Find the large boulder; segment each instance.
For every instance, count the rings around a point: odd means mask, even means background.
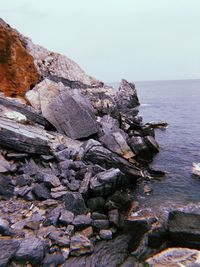
[[[25,92],[31,87],[35,85],[38,81],[39,77],[36,67],[35,67],[33,58],[26,50],[17,32],[4,22],[0,19],[0,89],[5,95],[10,96],[24,96]]]
[[[47,79],[45,79],[32,90],[25,95],[32,105],[39,110],[41,110],[42,114],[49,122],[53,124],[58,131],[74,139],[84,138],[97,133],[97,125],[96,120],[93,109],[88,99],[83,96],[78,90],[70,90],[65,87],[60,83],[60,85]]]

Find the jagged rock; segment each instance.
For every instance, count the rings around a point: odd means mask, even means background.
[[[113,153],[109,150],[105,148],[98,142],[94,140],[90,139],[90,140],[85,143],[84,143],[83,147],[85,151],[83,160],[87,162],[92,162],[93,164],[97,164],[101,166],[106,169],[113,168],[118,168],[125,174],[135,180],[143,175],[140,169],[138,168],[134,165],[129,162],[125,159]]]
[[[151,136],[145,136],[144,139],[149,148],[152,152],[153,153],[158,153],[159,151],[159,146],[155,139]]]
[[[46,79],[36,86],[33,90],[28,92],[26,95],[27,98],[34,107],[42,111],[42,115],[51,123],[53,124],[60,133],[63,133],[70,137],[74,139],[78,139],[90,136],[97,133],[97,126],[95,116],[91,105],[88,99],[87,99],[76,90],[71,91],[66,88],[62,85],[58,84]]]
[[[71,212],[66,210],[62,210],[61,213],[59,220],[60,223],[64,225],[68,225],[72,222],[74,218],[74,214]]]
[[[9,234],[9,222],[7,220],[3,219],[0,218],[0,234],[5,235]]]
[[[12,170],[9,162],[3,159],[0,159],[0,173],[6,173]]]
[[[106,115],[102,117],[99,123],[100,125],[100,133],[101,135],[108,134],[112,132],[118,131],[120,128],[119,122],[118,120],[114,118],[109,115]]]
[[[59,218],[61,214],[62,208],[59,206],[55,208],[49,212],[44,223],[45,227],[46,226],[52,225],[57,226]]]
[[[139,136],[132,136],[129,142],[130,147],[132,148],[134,152],[141,160],[145,160],[149,161],[152,160],[153,155],[152,154],[148,146],[145,142],[144,138]]]
[[[117,93],[116,98],[117,105],[120,111],[125,111],[136,107],[140,104],[138,98],[136,89],[134,84],[132,83],[127,82],[125,79],[122,79]]]
[[[50,267],[48,266],[56,267],[61,266],[65,261],[65,259],[63,255],[59,254],[47,254],[45,257],[44,261],[43,262],[43,267]]]
[[[112,231],[110,230],[100,230],[99,234],[100,238],[104,240],[108,240],[112,239]]]
[[[14,192],[14,187],[12,183],[11,177],[6,175],[0,174],[0,198],[6,199],[12,197]]]
[[[0,266],[4,267],[9,266],[9,263],[10,261],[14,256],[18,248],[20,243],[16,240],[14,239],[10,239],[12,240],[0,240],[0,249],[1,253],[0,254]]]
[[[72,223],[74,226],[76,231],[77,230],[79,231],[84,229],[85,228],[86,228],[91,225],[92,221],[92,220],[89,216],[85,215],[79,215],[75,217]]]
[[[87,254],[89,254],[93,252],[94,248],[90,240],[86,237],[82,235],[78,234],[77,234],[71,238],[70,251],[71,255],[76,256],[81,256]]]
[[[51,187],[57,187],[61,185],[59,178],[52,174],[44,174],[43,181],[46,186]]]
[[[128,145],[124,136],[120,131],[114,131],[116,132],[111,132],[102,136],[100,139],[101,143],[107,148],[111,151],[127,159],[134,157],[135,155],[131,149]]]
[[[35,184],[32,189],[32,191],[36,197],[37,199],[42,200],[48,199],[51,198],[50,193],[50,192],[47,187],[43,184]]]
[[[88,199],[87,204],[88,208],[92,210],[92,211],[96,211],[104,209],[105,203],[105,201],[103,197],[96,197]]]
[[[85,213],[86,209],[85,203],[83,198],[82,197],[80,193],[68,192],[63,196],[63,200],[65,204],[65,208],[70,211],[74,213],[76,215],[80,215]]]
[[[45,242],[38,238],[33,237],[29,236],[21,241],[20,244],[19,248],[16,253],[15,256],[15,260],[18,262],[22,262],[24,263],[29,262],[34,265],[34,263],[36,267],[38,263],[39,265],[40,263],[43,259],[45,251],[45,246],[46,248]]]
[[[49,239],[50,239],[54,242],[52,243],[59,245],[57,246],[65,247],[69,247],[70,245],[70,241],[69,237],[61,232],[57,231],[54,231],[52,232],[48,235]]]
[[[4,23],[0,23],[0,89],[5,95],[10,96],[23,96],[27,90],[38,82],[39,77],[38,73],[34,64],[33,57],[27,52],[16,31]]]
[[[125,193],[127,192],[116,191],[114,194],[109,197],[108,197],[105,207],[109,210],[116,209],[123,210],[128,208],[132,202],[133,200],[133,196],[130,194]]]
[[[190,247],[199,249],[200,247],[200,223],[199,225],[200,219],[200,214],[178,211],[173,211],[169,213],[168,224],[169,236],[172,243],[173,241],[173,245],[179,246]]]
[[[91,178],[90,185],[91,193],[96,196],[106,196],[112,193],[125,184],[125,177],[123,173],[118,169],[111,168],[111,169],[98,173],[98,174]]]

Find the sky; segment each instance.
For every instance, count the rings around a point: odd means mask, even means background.
[[[196,79],[200,78],[200,0],[55,0],[0,0],[0,17],[13,27],[25,35],[30,37],[34,42],[43,46],[49,49],[66,55],[77,62],[87,73],[97,78],[106,82],[111,82],[118,81],[123,78],[133,81],[188,79]]]

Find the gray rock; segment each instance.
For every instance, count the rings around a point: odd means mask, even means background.
[[[9,240],[0,240],[0,249],[1,253],[0,254],[0,265],[1,267],[5,267],[9,266],[9,262],[14,256],[19,246],[19,242],[17,240],[13,239]]]
[[[36,197],[37,199],[42,200],[48,199],[51,198],[50,192],[44,184],[35,184],[32,189],[32,191]]]
[[[62,207],[60,206],[57,207],[50,211],[45,220],[43,224],[46,226],[52,225],[57,226],[59,218],[61,214]]]
[[[90,210],[95,211],[101,210],[104,209],[105,205],[105,201],[103,197],[93,197],[95,198],[91,198],[87,201],[87,205]]]
[[[146,143],[152,152],[153,153],[158,153],[159,151],[159,146],[155,139],[153,138],[155,137],[149,136],[145,136],[144,139]]]
[[[63,210],[62,209],[61,214],[59,218],[59,222],[64,225],[67,225],[71,223],[72,222],[74,218],[74,214],[72,212],[65,210]]]
[[[112,132],[117,131],[121,128],[118,127],[120,127],[119,122],[118,120],[114,118],[109,115],[106,115],[102,117],[100,121],[100,129],[99,131],[101,136],[105,134],[108,134]]]
[[[178,211],[173,211],[169,213],[168,223],[168,227],[169,235],[171,241],[174,245],[190,247],[199,249],[200,247],[200,214]]]
[[[108,229],[109,227],[109,221],[107,220],[95,220],[94,219],[93,224],[94,229],[98,231],[102,229]]]
[[[61,185],[59,178],[52,174],[44,174],[43,181],[46,186],[51,187],[57,187]]]
[[[105,171],[98,174],[91,178],[90,184],[90,188],[93,195],[98,196],[106,196],[114,192],[115,191],[124,184],[125,177],[123,173],[118,169],[111,168],[111,169]]]
[[[74,219],[72,223],[74,226],[76,231],[77,230],[79,231],[84,229],[91,225],[92,221],[92,220],[89,216],[85,215],[77,215]]]
[[[15,190],[16,194],[20,197],[23,197],[28,194],[31,190],[32,188],[26,185],[27,186],[23,186],[16,190],[15,188],[16,192]]]
[[[82,235],[78,234],[77,234],[71,238],[70,248],[70,252],[72,256],[81,256],[87,254],[91,254],[93,252],[94,248],[90,240],[86,237]]]
[[[85,213],[86,209],[85,203],[83,198],[80,193],[76,193],[68,192],[63,196],[63,199],[65,204],[65,208],[68,210],[72,212],[76,215],[80,215]]]
[[[72,225],[68,225],[65,232],[67,235],[71,237],[73,234],[74,236],[74,226]]]
[[[51,232],[48,236],[50,240],[51,238],[51,241],[53,241],[53,243],[61,247],[69,247],[70,245],[70,240],[69,236],[63,233],[56,231]]]
[[[110,230],[100,230],[99,234],[100,238],[104,240],[108,240],[112,239],[112,231]]]
[[[63,255],[59,254],[47,254],[45,257],[45,258],[43,262],[43,267],[50,267],[48,266],[56,267],[61,266],[65,261],[65,257],[64,259]]]
[[[44,256],[45,250],[46,245],[45,242],[38,238],[37,238],[30,236],[24,239],[20,242],[20,246],[15,255],[15,259],[16,261],[21,263],[22,262],[24,263],[29,262],[33,265],[38,266],[41,262],[42,261]]]

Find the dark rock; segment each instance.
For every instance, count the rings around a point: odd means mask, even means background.
[[[40,157],[42,161],[47,162],[54,160],[54,156],[50,155],[41,155]]]
[[[97,125],[93,109],[88,99],[87,99],[81,94],[76,90],[70,91],[66,90],[62,90],[58,95],[50,99],[49,102],[45,102],[45,106],[42,106],[42,111],[43,115],[48,121],[54,125],[59,132],[65,134],[70,137],[74,139],[78,139],[87,137],[97,133]]]
[[[71,212],[66,210],[62,210],[59,218],[59,222],[64,225],[68,225],[69,224],[73,221],[74,218],[74,214]]]
[[[17,177],[16,180],[16,185],[20,186],[21,187],[25,186],[26,185],[31,185],[32,181],[31,177],[28,175],[21,175]]]
[[[79,231],[84,229],[91,225],[92,221],[92,220],[89,216],[85,215],[77,215],[74,219],[72,223],[74,226],[76,231],[77,230]]]
[[[81,182],[79,190],[79,194],[80,192],[83,196],[83,197],[87,198],[87,197],[89,193],[89,188],[90,180],[92,176],[92,171],[90,167],[86,173],[85,172],[84,178]]]
[[[63,199],[65,204],[65,208],[70,211],[74,213],[76,215],[80,215],[85,213],[86,209],[85,203],[83,198],[82,197],[80,193],[76,193],[68,192],[64,195]]]
[[[79,181],[75,179],[74,179],[69,183],[67,183],[67,188],[68,186],[69,190],[74,191],[78,191],[80,186],[80,181]]]
[[[23,197],[28,194],[31,190],[32,188],[26,185],[27,186],[24,186],[20,187],[17,191],[16,190],[17,196],[22,197]]]
[[[91,216],[93,220],[108,220],[108,216],[104,214],[97,212],[93,212]]]
[[[24,239],[20,242],[20,246],[15,255],[15,260],[18,262],[22,263],[30,262],[32,265],[37,266],[40,264],[43,259],[46,245],[45,242],[38,238],[32,237],[30,236]]]
[[[94,220],[93,222],[93,226],[96,231],[98,231],[102,229],[108,229],[109,227],[109,221],[107,220]]]
[[[91,198],[87,201],[87,205],[90,210],[94,211],[103,210],[105,206],[105,201],[103,197],[93,197],[95,198]]]
[[[33,187],[32,191],[36,197],[37,199],[42,200],[48,199],[51,198],[50,192],[46,186],[42,184],[35,184]]]
[[[73,234],[74,236],[74,226],[72,225],[68,225],[65,232],[67,235],[71,237]]]
[[[46,218],[45,222],[44,220],[44,225],[47,226],[52,225],[57,226],[59,218],[60,217],[62,208],[59,206],[50,211]]]
[[[63,178],[68,178],[70,174],[69,170],[69,166],[71,162],[71,160],[70,160],[66,159],[68,160],[62,161],[59,163],[60,177]]]
[[[153,153],[158,153],[159,151],[159,146],[155,139],[151,136],[145,136],[144,139],[149,148],[152,152]]]
[[[65,257],[64,259],[63,255],[59,254],[47,254],[45,257],[44,261],[43,262],[43,267],[57,267],[61,265],[65,262]]]
[[[12,266],[10,265],[9,264],[10,260],[13,258],[19,246],[19,242],[17,240],[13,239],[9,240],[0,240],[0,252],[1,250],[0,257],[0,266],[3,267]]]
[[[86,237],[82,235],[78,234],[77,234],[71,238],[70,248],[70,252],[72,256],[81,256],[87,254],[91,254],[93,252],[94,248],[90,240]]]
[[[168,237],[168,233],[167,233],[166,229],[162,228],[158,228],[153,230],[151,230],[153,231],[148,234],[148,246],[153,248],[157,248],[161,247],[163,243],[167,241]]]
[[[139,159],[144,160],[151,161],[153,156],[148,146],[145,142],[144,138],[139,136],[132,136],[129,142],[130,147],[132,148],[134,152],[139,158]]]
[[[12,183],[11,177],[7,175],[0,174],[0,198],[6,199],[12,197],[14,192],[14,187]]]
[[[173,211],[169,213],[168,223],[169,237],[173,245],[178,246],[194,248],[200,249],[200,214],[192,213],[188,213],[180,211]]]
[[[51,190],[51,194],[52,198],[58,199],[63,197],[67,192],[67,188],[65,186],[61,185],[59,187],[53,188]]]
[[[108,217],[111,225],[116,226],[118,229],[121,225],[121,222],[120,215],[117,209],[113,209],[115,210],[110,210],[108,213]]]
[[[76,161],[74,161],[70,162],[69,169],[71,169],[75,171],[78,171],[86,167],[85,163],[81,162],[83,161],[78,160]]]
[[[108,240],[112,239],[112,231],[108,230],[100,230],[99,234],[100,238],[104,240]]]
[[[21,172],[24,174],[26,174],[30,176],[34,176],[38,174],[39,170],[39,169],[34,160],[32,159],[31,158],[29,162],[25,162],[27,163],[25,165],[24,163],[21,169]]]
[[[126,179],[123,173],[118,169],[110,168],[112,169],[107,170],[103,172],[99,173],[93,177],[92,177],[90,181],[90,185],[91,193],[96,196],[106,196],[112,193],[122,186],[126,183]]]
[[[7,220],[3,219],[0,218],[0,234],[3,235],[9,235],[10,230],[9,227],[9,222]]]
[[[106,208],[109,210],[116,208],[120,210],[124,210],[128,208],[132,202],[134,197],[126,192],[116,191],[114,194],[109,197],[108,198],[106,204]]]

